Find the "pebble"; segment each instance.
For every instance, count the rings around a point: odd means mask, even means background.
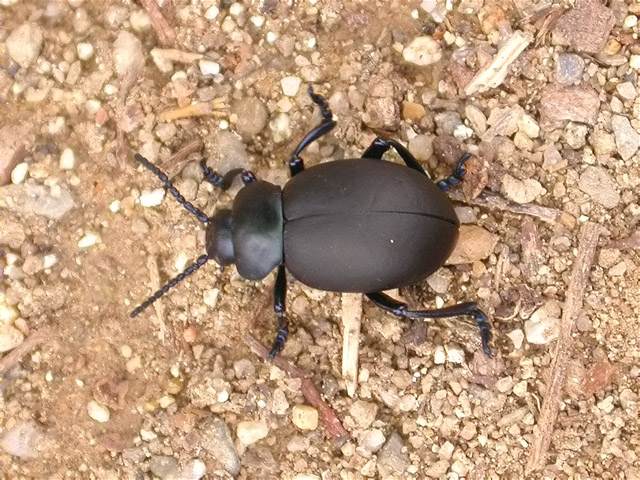
[[[439,479],[440,478],[446,478],[446,474],[449,469],[450,463],[448,459],[442,459],[435,462],[431,463],[425,471],[427,477]]]
[[[220,65],[216,62],[211,60],[205,59],[200,59],[199,62],[199,67],[202,75],[207,76],[214,76],[219,74],[221,70]]]
[[[536,120],[530,115],[526,113],[522,113],[518,118],[517,123],[519,131],[524,133],[529,139],[539,138],[540,128]]]
[[[359,446],[369,453],[374,453],[378,451],[384,444],[386,440],[385,436],[382,430],[378,429],[372,429],[364,432],[359,440]]]
[[[216,418],[209,418],[199,428],[203,436],[202,441],[202,445],[205,450],[223,466],[224,470],[235,477],[240,471],[241,466],[239,456],[232,439],[230,430],[223,420]]]
[[[578,183],[580,189],[596,202],[606,208],[615,208],[619,203],[621,199],[618,190],[617,184],[608,172],[603,167],[588,166],[580,176]]]
[[[284,113],[281,113],[276,115],[274,119],[269,122],[269,125],[272,131],[272,140],[276,143],[281,143],[285,141],[291,137],[292,133],[290,125],[290,119],[288,115]]]
[[[207,20],[213,20],[218,17],[219,13],[219,8],[215,5],[213,5],[206,10],[204,15]]]
[[[314,430],[318,427],[319,417],[318,411],[314,407],[306,405],[295,405],[292,410],[292,421],[294,425],[302,430]]]
[[[143,190],[140,195],[139,199],[140,205],[146,208],[156,207],[162,204],[162,202],[165,196],[165,188],[158,188],[153,190]]]
[[[0,449],[12,456],[24,459],[35,458],[44,440],[44,435],[40,427],[34,421],[29,420],[16,423],[13,427],[4,431],[0,437]]]
[[[452,253],[446,263],[454,265],[472,263],[487,258],[493,251],[498,240],[498,236],[477,225],[462,225],[460,228],[458,241]]]
[[[572,47],[576,50],[593,54],[599,53],[604,47],[615,22],[615,17],[611,9],[606,7],[598,1],[588,1],[576,2],[575,8],[570,9],[557,20],[552,32],[552,41],[557,45],[567,45]]]
[[[78,242],[77,246],[81,249],[86,249],[91,247],[95,245],[101,241],[101,239],[99,235],[93,232],[87,232]]]
[[[479,135],[483,134],[487,128],[487,119],[483,112],[477,107],[473,105],[467,105],[465,108],[465,115],[474,131]]]
[[[554,84],[550,84],[542,93],[540,101],[539,111],[541,124],[546,128],[554,128],[562,125],[567,121],[571,121],[593,125],[596,123],[598,113],[600,106],[600,99],[598,94],[593,88],[586,86],[562,86]]]
[[[630,69],[631,68],[636,70],[640,70],[640,54],[632,54],[634,55],[630,55],[629,62]]]
[[[151,20],[148,14],[143,10],[136,10],[131,13],[130,20],[131,25],[132,29],[137,32],[144,32],[150,29],[151,25]]]
[[[194,459],[188,463],[180,473],[180,480],[199,480],[205,476],[207,472],[206,464],[202,460],[198,459]]]
[[[545,194],[546,190],[537,180],[528,178],[523,180],[517,179],[508,174],[502,178],[502,191],[507,198],[517,203],[528,203],[534,201],[541,195]]]
[[[269,428],[265,422],[261,421],[241,421],[237,426],[236,433],[239,441],[246,446],[251,445],[266,437],[269,432]]]
[[[637,90],[632,82],[626,81],[628,82],[623,82],[617,85],[616,89],[618,93],[623,99],[628,100],[635,100],[637,96]]]
[[[382,478],[396,477],[405,478],[404,474],[410,465],[409,457],[402,438],[397,432],[393,432],[378,454],[378,459],[377,466],[379,474]]]
[[[26,22],[15,29],[10,33],[6,40],[6,44],[7,50],[12,59],[22,67],[27,68],[33,63],[40,54],[43,43],[43,33],[41,27],[34,23]]]
[[[144,66],[145,60],[143,48],[139,39],[133,34],[127,31],[120,31],[114,43],[113,53],[113,57],[115,69],[119,77],[123,77],[131,72],[137,72]]]
[[[433,153],[433,142],[432,138],[428,135],[424,134],[419,134],[409,140],[408,149],[414,156],[418,160],[424,162],[428,161],[432,157]]]
[[[515,329],[510,332],[507,335],[511,340],[516,350],[521,348],[522,345],[525,337],[524,336],[524,332],[520,329]]]
[[[376,418],[378,411],[378,405],[375,403],[362,400],[358,400],[353,403],[349,410],[349,413],[359,427],[363,429],[369,428]]]
[[[94,54],[94,48],[92,44],[86,42],[82,42],[77,44],[76,48],[79,59],[84,61],[88,60],[92,58]]]
[[[49,188],[29,181],[24,183],[16,185],[8,185],[0,190],[0,208],[5,208],[10,211],[27,215],[32,214],[45,217],[54,220],[59,220],[76,205],[67,188],[61,185],[55,185]]]
[[[61,154],[59,161],[59,167],[63,170],[72,170],[75,166],[76,161],[75,152],[70,148],[65,148]]]
[[[24,182],[27,176],[29,169],[29,164],[25,162],[21,162],[16,165],[13,169],[11,173],[11,182],[14,184],[20,184]]]
[[[446,351],[443,346],[439,345],[435,347],[434,352],[434,364],[439,365],[443,365],[446,361],[447,356]]]
[[[627,117],[622,115],[614,115],[611,119],[611,125],[615,138],[617,149],[623,160],[628,160],[634,156],[640,146],[640,133],[635,129],[633,127]]]
[[[18,316],[18,312],[16,308],[12,306],[5,303],[6,302],[4,294],[0,293],[0,325],[9,324],[13,322]]]
[[[22,332],[11,325],[5,324],[0,326],[0,353],[6,352],[11,350],[22,344],[24,340],[24,336]]]
[[[408,121],[417,122],[421,120],[425,115],[426,111],[423,105],[413,102],[403,102],[402,107],[402,115],[403,119]]]
[[[460,346],[454,345],[450,345],[446,350],[447,361],[451,363],[458,364],[463,364],[465,361],[465,357],[464,350]]]
[[[267,109],[262,101],[256,97],[245,97],[233,103],[231,111],[238,117],[235,124],[237,132],[245,139],[250,140],[264,130],[268,122],[269,115]]]
[[[157,477],[163,480],[174,480],[181,477],[177,459],[171,456],[161,455],[155,455],[150,458],[149,467],[150,471]]]
[[[445,268],[441,268],[435,272],[427,278],[427,282],[431,289],[436,293],[440,294],[444,294],[448,292],[450,286],[453,279],[453,274],[449,270]]]
[[[415,38],[404,48],[402,53],[404,60],[415,65],[424,66],[430,65],[441,60],[442,56],[441,48],[439,43],[431,37],[427,36],[420,36]]]
[[[562,53],[558,55],[555,66],[555,78],[557,82],[563,85],[571,85],[581,82],[585,64],[584,60],[578,55],[570,53]]]
[[[554,340],[558,337],[559,333],[560,320],[557,312],[550,312],[545,305],[534,312],[530,319],[525,322],[524,327],[524,331],[528,344],[544,345]]]
[[[87,412],[90,418],[100,423],[105,423],[109,421],[110,417],[110,412],[107,406],[101,404],[95,400],[91,400],[87,405]]]
[[[282,91],[285,96],[293,97],[296,96],[300,88],[302,81],[301,77],[293,76],[285,76],[281,81],[281,85]]]

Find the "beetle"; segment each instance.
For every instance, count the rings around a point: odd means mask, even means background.
[[[364,293],[376,306],[401,318],[416,319],[471,316],[479,329],[483,352],[490,357],[491,327],[487,316],[473,301],[431,310],[410,310],[406,304],[382,292],[418,283],[441,267],[452,252],[458,238],[459,221],[445,192],[463,181],[468,154],[463,155],[451,176],[434,183],[408,149],[395,140],[377,137],[360,158],[331,161],[305,169],[301,154],[310,144],[331,131],[336,125],[327,101],[309,86],[308,94],[319,108],[323,120],[298,143],[288,162],[291,178],[283,188],[257,178],[251,171],[238,168],[221,175],[207,166],[204,158],[200,163],[206,181],[226,191],[238,175],[245,184],[236,196],[231,209],[221,209],[209,217],[183,197],[163,171],[139,154],[134,155],[136,160],[156,175],[177,201],[206,226],[206,252],[132,311],[130,317],[135,317],[168,291],[212,259],[223,267],[234,264],[241,276],[249,280],[260,280],[277,268],[273,297],[277,329],[269,355],[272,360],[284,348],[289,332],[285,308],[287,272],[307,286],[327,291]],[[406,165],[384,161],[381,157],[392,147]]]

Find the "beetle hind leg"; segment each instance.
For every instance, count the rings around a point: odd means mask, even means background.
[[[287,286],[286,281],[286,273],[284,265],[279,265],[274,290],[274,309],[278,322],[278,329],[269,354],[269,359],[272,360],[283,350],[289,333],[288,326],[288,321],[286,317],[286,290]]]
[[[417,160],[406,147],[394,140],[386,139],[377,136],[372,143],[363,154],[361,158],[382,159],[382,157],[390,148],[394,148],[408,167],[413,169],[426,176],[427,176],[426,172]]]
[[[322,122],[312,130],[303,138],[295,149],[288,162],[290,170],[291,176],[294,176],[298,173],[304,170],[304,162],[300,156],[303,150],[309,145],[331,131],[336,125],[332,113],[326,100],[323,96],[315,93],[309,84],[308,93],[314,103],[319,107],[322,117]]]
[[[443,191],[447,191],[454,187],[458,185],[463,181],[466,170],[465,165],[468,160],[471,156],[469,153],[465,153],[460,157],[452,174],[445,178],[436,182],[436,185]]]
[[[471,316],[479,329],[483,351],[489,357],[493,356],[490,346],[490,342],[492,337],[491,327],[487,315],[479,308],[475,302],[468,302],[450,306],[439,309],[427,310],[409,310],[406,304],[395,299],[381,292],[373,292],[365,295],[379,307],[386,311],[403,318],[413,319],[430,318],[443,318],[460,316],[464,315]]]

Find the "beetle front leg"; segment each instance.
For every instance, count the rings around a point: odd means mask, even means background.
[[[372,143],[362,155],[362,158],[378,159],[382,159],[383,154],[393,147],[397,152],[408,167],[413,169],[426,176],[427,176],[426,172],[417,160],[406,147],[394,140],[386,139],[377,136]]]
[[[287,286],[286,279],[286,273],[284,265],[279,265],[274,290],[274,309],[278,322],[278,329],[269,354],[269,359],[272,360],[283,350],[289,333],[288,326],[288,321],[286,317],[286,290]]]
[[[333,116],[325,97],[315,93],[309,84],[308,93],[312,100],[320,109],[322,117],[322,122],[305,136],[295,149],[288,162],[290,170],[291,176],[294,176],[298,173],[304,170],[304,162],[300,156],[303,150],[309,145],[331,131],[335,127],[336,122],[332,120]]]
[[[214,186],[225,190],[229,189],[235,177],[241,174],[242,182],[246,185],[256,180],[255,176],[252,171],[240,168],[230,170],[226,174],[221,175],[209,167],[204,159],[201,159],[200,164],[205,179]]]
[[[461,156],[457,163],[453,173],[449,176],[439,181],[435,184],[443,191],[447,191],[456,186],[460,184],[463,180],[465,173],[466,173],[465,164],[471,156],[468,152]]]
[[[386,311],[403,318],[415,319],[428,318],[443,318],[467,315],[472,317],[480,331],[481,342],[483,351],[487,356],[492,357],[491,349],[489,344],[492,336],[491,327],[486,314],[479,308],[475,302],[468,302],[450,306],[439,309],[427,310],[409,310],[406,304],[395,299],[381,292],[373,292],[365,295],[379,307]]]

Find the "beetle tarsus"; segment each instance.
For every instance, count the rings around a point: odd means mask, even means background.
[[[392,146],[408,167],[413,169],[426,176],[427,176],[426,172],[414,156],[410,152],[409,150],[397,141],[385,139],[381,137],[376,137],[372,143],[362,155],[362,158],[373,159],[382,159],[382,157]]]
[[[277,272],[273,295],[274,303],[274,311],[278,320],[278,326],[276,336],[272,344],[271,350],[269,354],[269,359],[272,360],[283,350],[289,333],[288,322],[286,316],[286,291],[287,287],[286,278],[286,273],[284,265],[280,265]]]
[[[209,167],[204,159],[201,159],[200,164],[205,179],[215,187],[220,188],[224,191],[230,188],[236,176],[240,175],[242,180],[245,185],[256,181],[256,177],[254,173],[248,170],[242,168],[232,169],[225,174],[221,175]]]
[[[463,180],[466,172],[465,164],[471,156],[468,152],[463,154],[457,163],[453,173],[450,176],[436,182],[437,186],[443,191],[447,191],[454,187],[458,186]]]

